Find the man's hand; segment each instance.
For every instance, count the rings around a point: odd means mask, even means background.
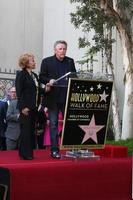
[[[55,82],[55,79],[52,79],[48,82],[50,83],[47,83],[45,87],[45,91],[48,92],[51,90],[51,86],[53,86]]]
[[[26,107],[27,108],[22,109],[22,114],[26,115],[27,117],[28,115],[30,110]]]
[[[49,83],[52,87],[56,81],[55,79],[51,79],[49,82]]]

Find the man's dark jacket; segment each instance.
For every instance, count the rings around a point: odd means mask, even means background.
[[[56,60],[57,59],[55,55],[54,56],[48,57],[42,60],[40,73],[39,78],[40,78],[40,82],[44,84],[48,83],[51,79],[58,79],[60,75],[59,76],[58,66],[55,64],[57,63]],[[45,94],[44,102],[46,107],[51,108],[55,108],[57,105],[58,101],[59,87],[52,87],[50,91]],[[63,62],[65,63],[66,67],[65,73],[72,72],[76,72],[74,61],[73,59],[69,57],[65,57]],[[65,99],[66,100],[65,98],[63,103],[65,103]]]
[[[6,118],[6,114],[8,105],[7,102],[4,102],[0,100],[0,137],[5,137],[5,132],[7,125]]]

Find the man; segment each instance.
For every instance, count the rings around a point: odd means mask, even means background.
[[[17,108],[17,102],[16,89],[13,85],[9,90],[10,99],[8,107],[6,116],[7,124],[7,128],[5,134],[6,138],[6,142],[7,150],[14,150],[18,148],[18,141],[20,134],[20,129],[18,120],[19,118],[19,110]]]
[[[45,97],[44,98],[45,107],[49,108],[48,109],[48,113],[50,122],[50,130],[51,150],[51,156],[54,158],[60,158],[59,150],[58,145],[58,115],[59,111],[61,111],[64,117],[64,110],[65,106],[67,89],[68,77],[65,77],[59,80],[58,79],[67,73],[72,72],[76,72],[74,61],[72,58],[66,56],[67,47],[67,43],[65,41],[59,40],[61,41],[56,41],[54,45],[54,55],[50,57],[48,57],[42,60],[40,72],[40,82],[46,85],[45,87],[46,93]]]
[[[5,133],[7,125],[6,118],[7,106],[8,106],[7,102],[0,100],[0,150],[6,150],[6,142]]]
[[[4,98],[0,99],[0,150],[6,150],[6,143],[5,132],[7,127],[6,114],[8,106],[8,96],[6,91],[6,94]],[[5,88],[2,82],[0,82],[0,90],[3,90]]]

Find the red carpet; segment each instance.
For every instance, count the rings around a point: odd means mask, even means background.
[[[49,151],[45,150],[36,150],[34,153],[36,158],[32,161],[25,161],[19,159],[17,151],[10,151],[0,152],[0,166],[9,169],[10,173],[10,200],[51,200],[55,199],[62,200],[74,200],[72,199],[82,200],[131,200],[132,174],[132,165],[131,158],[102,158],[99,160],[80,161],[64,160],[56,160],[49,157]]]

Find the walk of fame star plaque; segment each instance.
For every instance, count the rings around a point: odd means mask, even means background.
[[[112,90],[113,82],[112,80],[91,80],[75,78],[70,78],[69,80],[68,87],[66,103],[64,119],[60,149],[85,149],[100,148],[104,148],[106,136],[107,129],[110,104]]]

